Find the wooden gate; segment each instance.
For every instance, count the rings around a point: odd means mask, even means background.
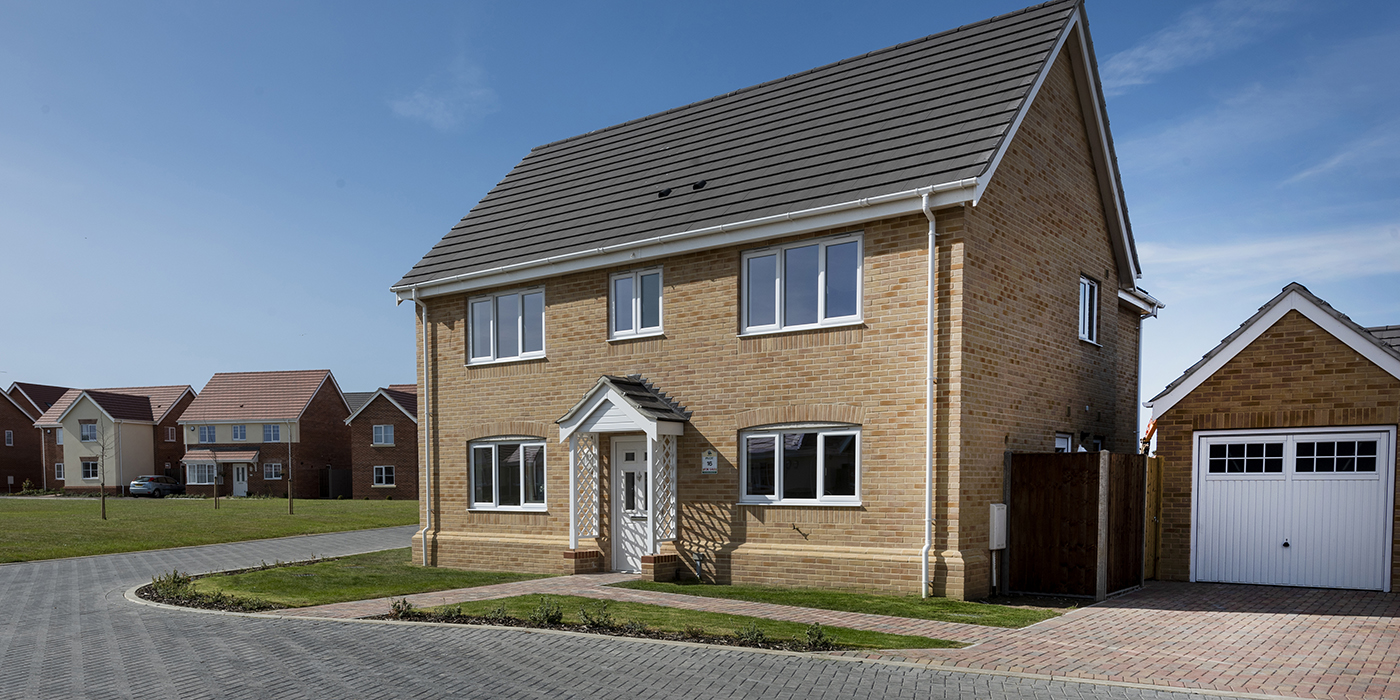
[[[1007,461],[1008,523],[1007,584],[1015,592],[1095,597],[1100,600],[1116,592],[1140,585],[1144,576],[1145,464],[1143,456],[1101,453],[1012,454]]]

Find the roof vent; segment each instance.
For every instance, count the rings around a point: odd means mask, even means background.
[[[672,190],[670,188],[666,188],[661,190],[657,194],[658,198],[663,198],[671,194]]]
[[[705,187],[707,183],[705,180],[695,182],[692,186],[692,190],[699,190]]]

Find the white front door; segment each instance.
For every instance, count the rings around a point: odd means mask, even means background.
[[[1193,581],[1383,590],[1389,589],[1394,455],[1392,430],[1219,432],[1198,433],[1196,452],[1196,504]]]
[[[620,571],[641,572],[641,557],[645,553],[647,542],[648,513],[647,460],[647,442],[645,438],[614,438],[612,442],[612,472],[613,516],[612,520],[613,568]]]
[[[248,490],[248,465],[244,464],[236,464],[233,468],[233,475],[232,496],[247,496]]]

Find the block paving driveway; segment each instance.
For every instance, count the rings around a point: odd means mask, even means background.
[[[956,652],[901,652],[899,658],[863,659],[775,653],[524,630],[404,624],[285,616],[241,616],[166,609],[130,602],[124,592],[171,568],[197,573],[324,556],[335,556],[405,546],[414,528],[394,528],[0,566],[0,698],[622,698],[868,698],[1141,698],[1178,700],[1207,696],[1161,689],[946,668],[950,665],[1014,667],[1048,675],[1035,656],[1093,658],[1141,652],[1112,647],[1108,629],[1099,647],[1057,650],[1053,644],[1026,642],[1022,636],[1049,636],[1113,606],[1095,607],[1028,630],[989,634],[976,646]],[[1373,605],[1319,626],[1299,621],[1298,628],[1325,627],[1333,645],[1308,652],[1333,656],[1352,646],[1375,648],[1378,637],[1395,637],[1393,610],[1377,611]],[[1235,614],[1252,603],[1247,593],[1208,609],[1176,610],[1178,595],[1164,585],[1138,595],[1164,597],[1148,618],[1161,618],[1188,643],[1212,623],[1211,614]],[[1394,667],[1393,645],[1364,664],[1372,678]],[[1296,663],[1289,638],[1279,638],[1280,651],[1264,660],[1284,666]],[[1179,645],[1180,663],[1192,663],[1197,653],[1230,655],[1231,648],[1196,649]],[[1354,619],[1381,620],[1365,640],[1356,643]],[[1207,616],[1181,630],[1167,617],[1187,613]],[[1310,614],[1289,609],[1242,613],[1304,618]],[[1247,624],[1230,636],[1237,645],[1262,628]],[[1394,697],[1394,686],[1366,685],[1381,692],[1364,697]],[[970,626],[938,623],[949,633]],[[1112,604],[1135,610],[1126,598]]]

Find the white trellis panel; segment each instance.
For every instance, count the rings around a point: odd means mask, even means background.
[[[599,537],[600,510],[599,503],[599,466],[597,437],[595,433],[577,433],[570,437],[570,518],[571,522],[570,549],[577,549],[577,542],[580,537]]]
[[[656,541],[672,541],[676,539],[677,529],[677,494],[676,483],[677,437],[672,435],[661,435],[656,442],[655,477],[653,481],[653,493],[655,537]]]

